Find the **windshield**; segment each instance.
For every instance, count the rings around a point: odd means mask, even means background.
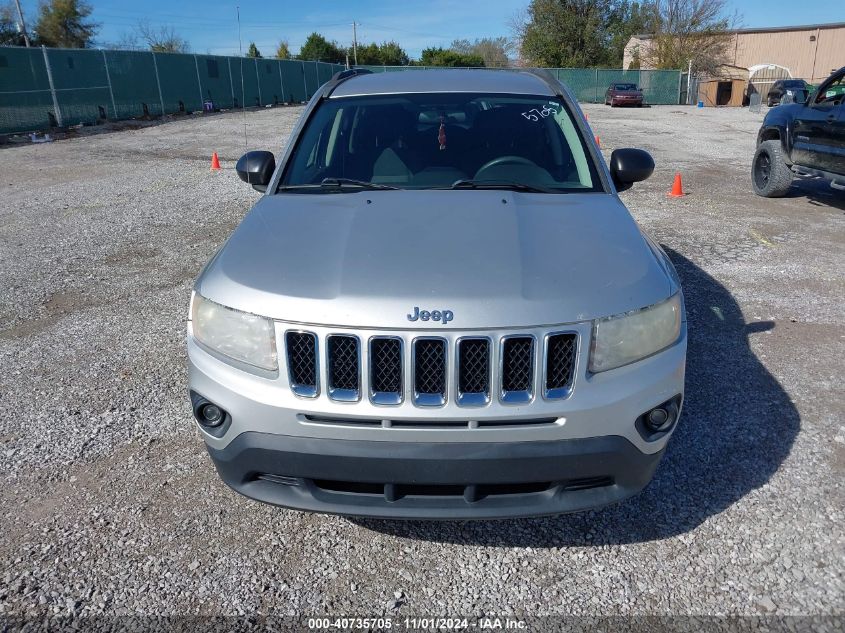
[[[615,84],[615,90],[626,91],[632,91],[637,90],[636,84],[625,83],[623,84]]]
[[[601,191],[601,186],[593,162],[567,108],[560,100],[538,96],[449,93],[443,94],[394,95],[334,98],[322,102],[307,123],[288,161],[279,189],[288,192],[316,193],[349,191],[368,184],[385,188],[418,189],[521,185],[523,189],[557,193],[576,191]]]

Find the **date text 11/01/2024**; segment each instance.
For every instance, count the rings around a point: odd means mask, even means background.
[[[364,617],[308,618],[307,627],[312,630],[330,630],[363,629],[382,630],[395,628],[399,629],[420,630],[466,630],[470,629],[491,630],[526,630],[527,625],[526,621],[507,617],[484,617],[472,620],[465,618],[433,617],[407,617],[402,618],[380,617],[368,618]]]

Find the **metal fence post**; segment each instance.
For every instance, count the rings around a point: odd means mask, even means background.
[[[261,92],[260,82],[260,78],[258,69],[257,58],[254,58],[256,76],[258,93],[259,99],[259,105],[263,105],[263,100]]]
[[[151,52],[152,56],[153,62],[156,81],[160,99],[161,115],[164,116],[165,114],[165,110],[161,85],[155,52]]]
[[[284,87],[283,75],[282,70],[282,60],[278,60],[278,65],[280,81],[281,93],[281,100],[283,104],[285,102]]]
[[[230,83],[230,87],[232,99],[232,108],[236,107],[235,106],[235,98],[234,87],[231,68],[231,58],[227,56],[227,63],[229,75]]]
[[[196,71],[197,75],[198,83],[200,98],[200,107],[204,112],[204,96],[203,94],[199,68],[198,63],[198,59],[197,55],[194,55]]]
[[[42,45],[42,51],[44,59],[48,81],[51,93],[57,123],[59,127],[63,127],[63,118],[60,110],[54,83],[50,64],[47,52],[46,47]]]
[[[677,101],[680,106],[681,103],[681,91],[682,79],[682,75],[681,71],[678,71],[678,80],[677,97]]]
[[[109,91],[114,114],[114,118],[117,119],[118,117],[112,84],[108,67],[108,63],[106,54],[106,50],[101,50],[102,53]]]
[[[595,69],[594,91],[594,103],[598,103],[598,68]]]
[[[307,80],[305,70],[304,61],[301,62],[301,66],[303,77],[303,81],[305,92],[305,101],[308,101]]]

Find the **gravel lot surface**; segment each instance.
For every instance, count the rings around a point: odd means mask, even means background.
[[[366,521],[306,514],[262,505],[237,496],[220,482],[192,425],[186,394],[184,324],[192,280],[258,197],[231,169],[243,149],[243,118],[234,112],[46,144],[0,147],[0,478],[0,615],[105,614],[524,614],[842,614],[845,610],[845,402],[841,380],[845,343],[845,199],[817,181],[800,182],[787,199],[766,200],[753,195],[748,174],[761,115],[738,109],[650,108],[627,110],[585,106],[607,156],[614,147],[639,146],[652,152],[658,166],[653,178],[622,195],[637,219],[670,252],[684,281],[690,324],[687,397],[683,420],[650,487],[626,503],[599,511],[546,519],[456,523]],[[247,113],[250,148],[280,149],[301,108],[278,108]],[[666,198],[675,170],[683,173],[686,198]],[[208,171],[213,150],[219,151],[224,171]]]

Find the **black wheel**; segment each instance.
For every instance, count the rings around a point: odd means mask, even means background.
[[[752,164],[752,184],[756,194],[765,197],[782,197],[789,191],[793,178],[793,174],[783,157],[780,141],[776,139],[762,142],[758,147],[755,153]]]

